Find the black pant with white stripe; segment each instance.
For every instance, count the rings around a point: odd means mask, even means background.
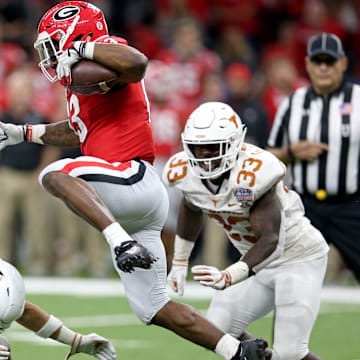
[[[339,198],[329,199],[322,201],[310,195],[302,195],[306,215],[314,226],[322,233],[328,243],[332,243],[339,251],[342,256],[345,263],[354,274],[360,284],[360,193],[343,199]]]

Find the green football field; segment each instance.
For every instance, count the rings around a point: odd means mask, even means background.
[[[124,360],[128,359],[135,360],[141,359],[152,360],[192,360],[219,359],[221,358],[205,350],[182,339],[170,332],[154,326],[143,326],[132,312],[125,298],[121,297],[62,296],[56,295],[31,295],[26,299],[37,304],[63,320],[65,324],[75,330],[84,333],[96,332],[110,339],[116,348],[119,359]],[[329,304],[323,303],[319,317],[313,330],[310,347],[325,360],[360,360],[360,305],[340,304]],[[12,346],[13,360],[37,360],[64,359],[68,348],[50,340],[42,340],[29,331],[16,324],[5,333]],[[249,331],[270,340],[272,320],[271,315],[252,325]],[[202,311],[206,309],[209,302],[204,300],[188,300],[185,297],[184,301]],[[92,358],[86,355],[78,354],[71,359],[83,360]]]

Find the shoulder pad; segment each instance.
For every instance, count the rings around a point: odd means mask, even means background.
[[[181,182],[185,178],[189,171],[189,166],[187,160],[187,156],[185,152],[179,152],[171,157],[167,162],[163,170],[162,179],[165,184],[169,186],[174,186]]]

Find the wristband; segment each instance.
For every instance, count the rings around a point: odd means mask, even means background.
[[[45,134],[46,130],[45,126],[47,126],[43,124],[39,124],[41,125],[26,125],[25,128],[25,138],[26,142],[31,142],[41,144],[43,145],[44,143],[41,139],[41,137]]]
[[[186,240],[184,239],[178,235],[177,234],[175,238],[174,249],[174,257],[173,264],[178,265],[182,265],[187,266],[187,263],[193,248],[195,244],[193,241]]]
[[[249,269],[248,265],[244,262],[242,261],[238,261],[225,269],[224,272],[229,274],[231,279],[231,284],[234,284],[241,281],[245,280],[249,275]]]
[[[82,337],[83,336],[69,329],[65,326],[62,326],[60,330],[60,332],[56,340],[64,344],[66,344],[76,348],[80,342]]]
[[[41,329],[36,332],[36,335],[46,339],[48,338],[55,332],[63,325],[61,321],[57,318],[52,315],[51,314],[47,322],[43,325]]]
[[[83,55],[85,59],[93,60],[94,50],[95,43],[93,42],[87,42],[85,46],[84,55]]]

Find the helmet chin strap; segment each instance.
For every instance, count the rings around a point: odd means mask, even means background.
[[[80,17],[81,16],[77,15],[71,24],[68,28],[63,39],[60,40],[60,50],[63,51],[63,48],[65,44],[69,38],[72,33],[74,32],[75,28],[76,25],[80,18]]]

